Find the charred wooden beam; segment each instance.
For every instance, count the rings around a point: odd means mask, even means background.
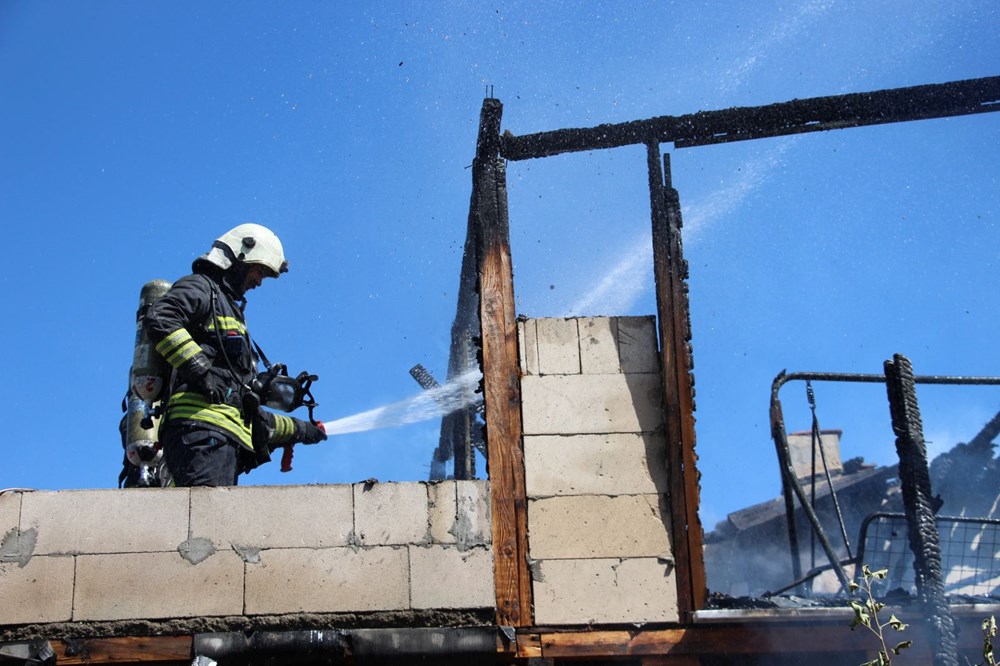
[[[165,666],[172,664],[186,665],[191,663],[193,638],[189,636],[142,636],[107,638],[69,639],[54,641],[56,661],[59,665],[131,663],[154,664]]]
[[[910,546],[915,558],[914,565],[918,593],[930,623],[935,666],[957,666],[958,660],[955,625],[944,591],[941,551],[934,513],[930,475],[920,413],[911,363],[905,356],[898,354],[884,364],[893,430],[896,436],[896,446],[900,461],[899,468]]]
[[[477,153],[473,166],[473,213],[477,227],[477,252],[483,380],[487,452],[491,486],[492,525],[497,621],[498,625],[520,627],[531,625],[531,582],[527,561],[527,511],[520,402],[520,379],[507,202],[505,162],[499,158],[499,134],[502,106],[498,99],[486,99],[482,108]]]
[[[690,312],[687,295],[687,268],[683,253],[681,235],[681,212],[678,195],[671,185],[669,155],[665,155],[661,172],[659,145],[647,144],[647,162],[651,204],[654,273],[657,305],[666,436],[672,531],[678,588],[678,607],[682,617],[704,606],[706,595],[701,522],[698,515],[699,495],[695,447],[693,358],[690,346]]]
[[[565,153],[650,143],[672,143],[678,148],[880,124],[1000,111],[1000,76],[944,83],[804,99],[756,107],[740,107],[675,116],[664,116],[615,124],[604,124],[589,128],[573,128],[516,136],[505,132],[501,142],[501,155],[508,160],[523,160]]]
[[[478,365],[478,342],[480,338],[477,255],[479,218],[476,210],[477,192],[473,187],[467,224],[467,231],[460,273],[456,314],[451,331],[451,343],[447,379],[452,380]],[[471,479],[476,477],[473,441],[482,441],[474,407],[466,406],[442,417],[439,443],[431,462],[431,480],[441,480],[445,478],[445,464],[450,457],[454,459],[454,478],[459,479]]]

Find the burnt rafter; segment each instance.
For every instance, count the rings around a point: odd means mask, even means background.
[[[507,160],[523,160],[565,153],[649,143],[672,143],[679,148],[871,125],[1000,111],[1000,76],[944,83],[795,100],[758,107],[740,107],[675,116],[664,116],[615,124],[604,124],[589,128],[573,128],[516,136],[506,132],[501,138],[500,153]]]

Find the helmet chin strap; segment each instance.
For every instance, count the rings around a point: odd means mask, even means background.
[[[242,310],[245,306],[246,300],[245,296],[246,288],[246,277],[249,270],[249,266],[239,261],[234,261],[230,268],[223,272],[223,280],[230,291],[241,301],[240,306]]]

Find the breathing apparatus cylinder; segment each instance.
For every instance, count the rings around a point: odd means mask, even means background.
[[[127,400],[126,455],[130,463],[140,468],[140,485],[149,485],[143,480],[148,480],[150,469],[158,465],[162,459],[157,433],[159,418],[153,414],[153,406],[160,399],[169,376],[169,368],[160,354],[156,351],[145,330],[144,317],[150,306],[167,292],[172,283],[162,280],[152,280],[142,287],[136,319],[136,333]]]

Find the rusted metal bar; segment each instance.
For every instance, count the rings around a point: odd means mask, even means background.
[[[1000,76],[944,83],[804,99],[756,107],[740,107],[675,116],[661,116],[649,119],[585,128],[573,128],[516,136],[505,132],[501,144],[501,155],[509,160],[523,160],[565,153],[617,147],[628,145],[672,143],[678,148],[880,124],[1000,111]]]
[[[691,332],[686,280],[687,271],[682,249],[681,232],[682,221],[678,195],[671,185],[669,155],[665,155],[661,172],[659,146],[652,142],[646,146],[651,206],[654,268],[662,373],[665,427],[674,551],[678,584],[678,607],[682,616],[704,607],[706,592],[701,522],[698,515],[699,491],[695,452],[693,359],[690,346]]]
[[[477,153],[473,166],[473,212],[477,226],[477,260],[480,301],[480,319],[487,451],[490,474],[497,625],[519,627],[531,625],[531,582],[527,564],[527,503],[525,486],[516,322],[507,207],[505,162],[497,156],[502,106],[498,100],[486,99],[482,108]]]
[[[774,391],[770,405],[770,414],[772,438],[775,443],[778,457],[782,491],[786,514],[786,522],[788,533],[793,575],[793,580],[798,581],[803,579],[800,558],[800,551],[795,519],[794,503],[791,484],[786,470],[793,469],[789,456],[789,448],[781,403]],[[800,584],[796,590],[800,594],[805,590]]]
[[[883,383],[887,380],[884,375],[876,374],[819,372],[802,372],[788,373],[783,370],[775,378],[772,384],[772,397],[776,398],[778,393],[783,386],[790,381],[804,380],[863,383]],[[1000,377],[986,376],[942,375],[915,375],[912,380],[918,384],[945,385],[1000,385]]]
[[[936,666],[958,666],[958,657],[954,618],[951,614],[944,592],[940,545],[932,503],[930,475],[914,378],[910,361],[903,355],[895,354],[892,361],[885,361],[885,376],[893,429],[896,436],[896,446],[900,461],[899,468],[910,546],[915,558],[914,565],[918,593],[928,618],[934,653],[933,662]]]

